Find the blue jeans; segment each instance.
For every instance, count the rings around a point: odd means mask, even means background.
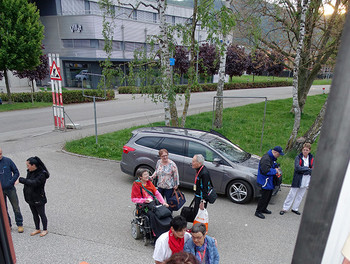
[[[12,206],[14,212],[16,224],[18,226],[23,226],[23,218],[21,213],[20,210],[18,198],[16,191],[16,189],[14,186],[9,189],[3,190],[4,198],[8,215],[9,222],[10,226],[12,226],[11,221],[11,219],[9,215],[7,205],[7,200],[6,198],[7,196]]]

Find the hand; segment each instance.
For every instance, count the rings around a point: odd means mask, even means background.
[[[14,185],[20,184],[19,183],[19,178],[15,181]]]
[[[162,204],[166,207],[169,207],[169,204],[166,203]]]
[[[201,210],[204,210],[204,200],[201,200],[199,207]]]
[[[145,203],[149,203],[152,202],[152,199],[148,198],[145,200]]]
[[[178,186],[174,186],[174,190],[177,190],[178,188]]]

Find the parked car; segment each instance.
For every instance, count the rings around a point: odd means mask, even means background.
[[[122,160],[120,164],[122,172],[134,176],[137,168],[145,168],[149,170],[151,174],[154,172],[156,164],[159,158],[158,150],[164,148],[168,150],[169,154],[169,159],[173,160],[177,165],[180,177],[180,186],[192,189],[194,184],[195,172],[191,165],[192,159],[195,154],[202,154],[205,159],[205,165],[209,170],[216,192],[220,194],[226,194],[233,202],[241,204],[247,203],[254,197],[260,196],[260,189],[256,182],[259,161],[261,157],[248,153],[239,147],[220,134],[211,132],[184,128],[164,127],[144,127],[132,131],[132,136],[123,148]]]
[[[88,70],[82,70],[76,75],[75,76],[75,80],[80,81],[87,80],[88,77],[87,72],[88,74]]]

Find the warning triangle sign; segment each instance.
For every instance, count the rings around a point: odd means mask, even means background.
[[[57,66],[55,61],[53,61],[52,66],[50,68],[50,76],[51,80],[60,80],[61,82],[62,78],[60,72],[60,68],[58,67]]]

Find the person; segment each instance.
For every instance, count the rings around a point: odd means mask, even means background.
[[[184,250],[186,252],[188,252],[196,256],[200,263],[211,264],[219,264],[219,254],[216,245],[215,239],[205,234],[207,233],[206,226],[202,223],[198,223],[193,226],[191,230],[191,234],[192,238],[191,238],[185,243]]]
[[[4,156],[1,147],[0,149],[0,180],[1,184],[8,216],[10,226],[12,225],[10,216],[8,212],[6,196],[8,198],[12,206],[15,217],[15,221],[17,226],[18,233],[24,233],[23,222],[23,218],[20,210],[18,197],[16,191],[15,184],[20,174],[14,162],[9,158]]]
[[[264,154],[259,163],[258,171],[257,180],[258,185],[261,186],[261,196],[259,199],[255,215],[256,216],[262,219],[266,219],[265,218],[264,214],[271,214],[271,211],[267,209],[267,207],[270,201],[274,187],[273,179],[275,175],[280,175],[281,173],[276,162],[277,158],[284,154],[281,146],[277,146],[267,152]]]
[[[169,231],[164,233],[160,236],[156,242],[154,251],[153,256],[153,260],[154,258],[156,264],[164,264],[166,260],[176,253],[183,251],[184,245],[188,239],[192,236],[186,231],[187,226],[187,222],[185,218],[179,215],[172,219],[170,224],[171,226]]]
[[[136,175],[139,179],[135,181],[132,186],[131,197],[131,201],[134,203],[144,203],[149,204],[157,200],[166,207],[170,207],[164,200],[162,196],[153,184],[149,179],[149,173],[147,169],[140,168],[136,171]],[[158,219],[155,215],[152,210],[147,210],[147,214],[150,220],[150,225],[155,235],[156,240],[162,233],[166,232],[169,228],[169,224],[170,220],[168,219]]]
[[[204,205],[204,208],[207,208],[207,197],[209,182],[211,182],[210,175],[208,169],[204,166],[204,162],[205,160],[202,154],[195,154],[192,160],[192,168],[196,169],[196,174],[194,184],[195,197],[194,198],[195,203],[194,206],[194,215],[197,215],[201,203],[205,204]]]
[[[300,216],[299,208],[300,204],[305,193],[307,188],[308,188],[311,177],[311,173],[313,168],[313,161],[314,159],[312,154],[310,153],[311,149],[311,143],[304,143],[303,145],[302,152],[295,158],[294,167],[294,173],[291,188],[284,202],[283,206],[283,210],[280,211],[280,215],[285,214],[292,206],[292,212]]]
[[[172,196],[173,190],[178,188],[179,182],[179,175],[177,165],[173,161],[168,158],[168,151],[165,149],[160,149],[159,151],[159,155],[161,159],[157,161],[156,168],[152,176],[151,177],[152,180],[156,178],[158,178],[158,182],[157,184],[158,190],[163,197],[165,197],[165,198],[168,203],[171,196]]]
[[[47,202],[45,191],[45,187],[46,181],[50,175],[45,165],[38,156],[28,158],[26,162],[27,170],[27,178],[20,177],[18,181],[24,185],[23,191],[25,200],[29,205],[30,209],[32,213],[35,226],[36,229],[29,235],[33,236],[40,233],[40,238],[48,234],[47,227],[48,222],[47,217],[45,211],[45,205]],[[43,226],[43,231],[40,230],[40,218]]]
[[[182,251],[172,255],[170,258],[165,261],[165,264],[200,264],[199,262],[193,254],[186,252]]]

